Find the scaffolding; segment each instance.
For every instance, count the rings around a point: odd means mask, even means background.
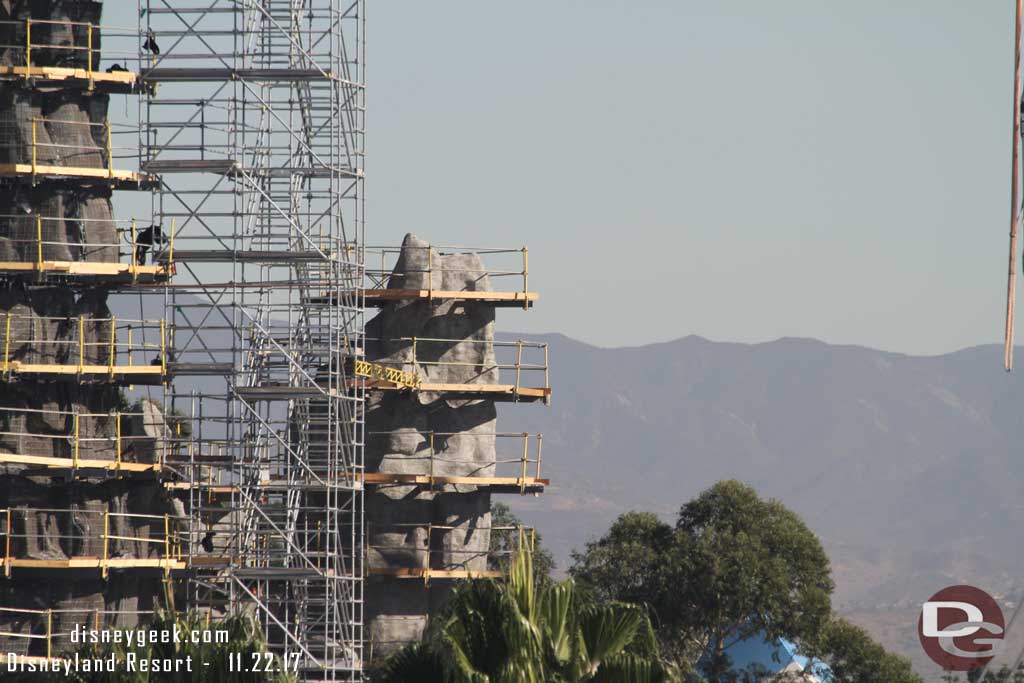
[[[92,470],[102,470],[120,474],[160,472],[168,453],[166,441],[173,441],[173,433],[168,440],[145,435],[166,429],[166,418],[139,411],[114,411],[102,413],[7,407],[0,409],[0,464],[34,465],[44,472],[51,470],[70,470],[72,477],[89,476]],[[48,424],[62,425],[61,432],[56,433]]]
[[[175,281],[166,285],[138,283],[140,291],[161,291],[172,336],[164,410],[186,416],[192,430],[164,468],[174,476],[165,486],[184,501],[188,519],[182,546],[186,605],[210,615],[254,613],[272,652],[295,662],[303,681],[361,680],[363,601],[363,388],[352,373],[364,345],[363,238],[364,0],[211,0],[199,6],[141,0],[138,87],[143,92],[140,176],[161,178],[152,203],[153,223],[173,230],[174,252],[156,255],[155,264],[174,265]]]
[[[177,523],[170,515],[135,514],[76,508],[63,509],[18,507],[0,510],[0,545],[5,576],[10,576],[14,569],[42,570],[53,569],[97,569],[103,578],[107,578],[110,569],[161,569],[168,573],[173,569],[183,569]],[[51,524],[62,530],[43,539],[38,532],[39,523]]]
[[[367,342],[391,349],[403,349],[401,361],[383,360],[373,363],[356,364],[356,375],[367,379],[354,381],[376,391],[401,391],[410,390],[466,397],[479,396],[498,401],[526,402],[539,401],[550,403],[551,391],[549,379],[548,348],[546,343],[523,341],[501,341],[420,337],[377,338],[367,337]],[[495,355],[493,362],[479,363],[447,359],[446,352],[456,345],[479,348]],[[447,382],[424,379],[416,372],[401,371],[404,365],[428,371],[464,370],[473,375],[465,382]]]

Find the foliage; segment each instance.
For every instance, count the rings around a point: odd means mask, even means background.
[[[876,681],[885,681],[889,683],[921,683],[921,677],[914,673],[908,660],[899,656],[888,652],[871,638],[863,629],[841,618],[833,618],[824,629],[819,645],[821,658],[831,667],[833,675],[832,683],[870,683]]]
[[[784,637],[814,646],[830,615],[830,595],[833,588],[828,559],[819,541],[799,517],[776,500],[762,501],[753,489],[737,481],[723,481],[681,507],[667,573],[675,595],[673,611],[669,615],[674,623],[697,639],[716,644],[713,659],[720,658],[732,643],[759,634],[769,639]]]
[[[968,683],[1024,683],[1024,664],[1021,664],[1015,671],[1004,665],[999,669],[994,671],[990,670],[977,669],[966,674]]]
[[[648,513],[633,512],[621,515],[604,537],[587,545],[584,553],[574,553],[570,573],[588,591],[604,599],[632,600],[651,608],[665,649],[680,662],[693,659],[711,643],[718,643],[710,668],[711,681],[720,681],[729,667],[723,662],[725,648],[757,632],[771,639],[781,637],[813,643],[829,618],[832,586],[828,559],[817,538],[795,514],[776,501],[760,499],[754,490],[737,481],[722,481],[681,507],[675,529]]]
[[[80,658],[108,658],[113,654],[119,663],[115,672],[72,673],[69,679],[61,671],[48,674],[32,673],[20,680],[36,682],[40,681],[90,683],[293,683],[296,679],[289,673],[285,673],[282,661],[275,656],[270,672],[242,671],[231,673],[228,660],[230,653],[242,653],[242,667],[248,667],[252,664],[251,653],[265,653],[266,644],[254,619],[248,615],[240,615],[209,623],[198,614],[179,615],[169,612],[160,612],[143,628],[150,630],[173,632],[177,628],[181,634],[189,634],[194,631],[227,631],[227,643],[194,643],[191,638],[183,637],[180,642],[159,642],[128,646],[124,643],[105,643],[86,646],[77,652]],[[192,671],[157,673],[129,672],[124,665],[126,654],[134,652],[138,661],[155,659],[164,660],[192,657]],[[10,679],[16,682],[20,679],[15,676]]]
[[[495,529],[490,536],[490,551],[488,559],[489,569],[507,570],[511,563],[511,559],[518,548],[518,533],[510,529]],[[556,566],[553,554],[543,546],[541,532],[533,532],[533,570],[535,579],[540,586],[550,585],[553,580],[551,575]],[[518,527],[523,526],[521,519],[511,511],[508,505],[501,503],[493,503],[491,507],[491,527]]]
[[[641,512],[627,512],[619,517],[604,536],[597,540],[587,543],[583,552],[572,551],[573,565],[568,572],[593,599],[623,601],[647,606],[654,619],[664,652],[680,660],[692,658],[699,653],[692,647],[686,652],[683,635],[676,628],[674,599],[666,559],[672,551],[674,540],[673,528],[651,513]]]
[[[540,587],[534,579],[531,553],[516,553],[506,580],[470,580],[457,585],[443,614],[431,623],[425,644],[411,645],[392,656],[374,678],[389,683],[417,680],[426,683],[665,683],[678,680],[675,670],[661,661],[650,623],[642,608],[622,603],[592,603],[579,596],[572,581]]]

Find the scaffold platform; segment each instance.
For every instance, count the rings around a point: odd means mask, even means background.
[[[26,163],[0,163],[0,177],[19,178],[27,178],[35,182],[43,180],[73,180],[80,183],[84,181],[100,181],[104,184],[109,184],[113,189],[128,190],[141,190],[154,188],[160,181],[153,175],[127,170]]]
[[[551,480],[534,477],[453,476],[446,475],[378,473],[353,474],[348,480],[356,484],[361,482],[367,486],[400,485],[425,486],[432,488],[443,486],[464,486],[469,485],[489,489],[494,493],[541,493]],[[180,481],[168,481],[163,484],[169,491],[201,491],[203,495],[211,498],[238,494],[243,490],[235,485]],[[297,486],[296,482],[281,481],[264,481],[250,488],[265,491],[285,491]],[[315,483],[302,483],[303,488],[318,488]],[[323,484],[319,488],[327,488],[327,484]]]
[[[434,579],[468,579],[499,578],[503,576],[504,572],[500,570],[480,570],[450,569],[412,568],[384,568],[368,568],[367,575],[403,579],[416,579],[427,581]]]
[[[80,87],[84,89],[99,89],[105,92],[124,94],[136,92],[142,84],[138,74],[130,71],[120,71],[106,72],[79,68],[31,65],[33,66],[0,66],[0,80],[34,80],[38,87],[58,87],[65,88],[69,86]]]
[[[155,380],[158,384],[167,374],[166,369],[160,365],[121,365],[24,363],[19,361],[11,361],[0,367],[0,371],[16,375],[69,376],[80,376],[87,375],[105,377],[115,380],[139,384],[151,383]]]
[[[364,289],[360,291],[368,306],[380,307],[386,304],[408,300],[447,301],[457,301],[476,302],[498,307],[532,307],[539,298],[539,294],[535,292],[510,292],[454,290],[406,289],[382,289]]]
[[[542,401],[549,404],[551,397],[551,387],[528,387],[509,384],[437,383],[424,382],[415,390],[402,385],[380,380],[354,380],[353,384],[361,381],[368,391],[415,391],[422,393],[438,393],[450,398],[485,398],[489,400],[508,402],[533,402]]]
[[[160,463],[143,463],[119,461],[112,459],[80,458],[25,455],[6,453],[0,453],[0,463],[15,464],[35,465],[49,469],[66,469],[99,470],[133,473],[158,472],[164,469]]]
[[[41,262],[20,262],[0,261],[0,275],[15,275],[38,274],[50,276],[61,276],[115,283],[129,283],[133,282],[145,284],[166,282],[173,274],[173,265],[135,265],[113,262],[101,262],[46,260]]]

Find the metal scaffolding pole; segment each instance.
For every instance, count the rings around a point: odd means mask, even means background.
[[[364,387],[349,374],[364,345],[363,245],[364,0],[214,0],[190,8],[164,0],[143,0],[139,73],[147,93],[142,111],[141,171],[161,178],[152,200],[154,223],[173,230],[176,278],[163,292],[170,331],[168,371],[175,379],[165,394],[166,410],[185,416],[190,432],[176,434],[176,460],[165,465],[178,472],[188,520],[186,536],[187,606],[212,614],[254,613],[271,648],[308,681],[360,681],[362,668]]]

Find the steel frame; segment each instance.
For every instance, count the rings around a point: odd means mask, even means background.
[[[171,324],[174,381],[165,393],[165,409],[191,418],[187,463],[179,467],[190,524],[184,549],[187,606],[216,615],[247,611],[257,615],[270,648],[290,662],[298,655],[301,678],[312,682],[362,679],[364,387],[352,381],[350,361],[364,348],[363,254],[364,0],[205,0],[190,7],[170,0],[140,0],[139,36],[153,35],[161,53],[140,49],[138,72],[146,86],[141,114],[141,170],[162,177],[152,202],[153,221],[167,228],[174,221],[176,249],[195,258],[179,262],[174,285],[163,289],[166,316]],[[204,554],[198,539],[214,533],[215,551]],[[229,495],[212,496],[214,483],[231,485]],[[199,474],[217,469],[215,478]]]

